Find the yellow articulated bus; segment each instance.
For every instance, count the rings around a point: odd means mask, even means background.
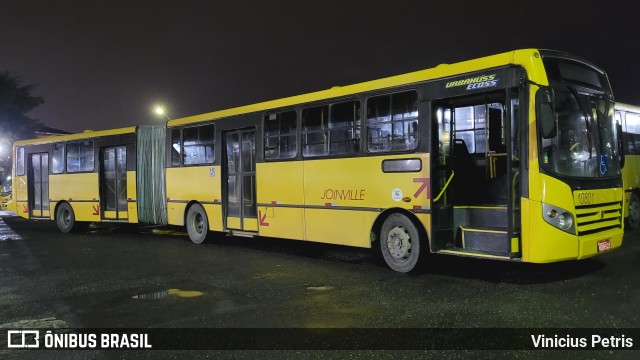
[[[623,144],[624,160],[622,170],[624,190],[625,192],[624,213],[629,227],[634,230],[640,228],[640,106],[616,103],[615,108],[615,116],[617,123],[621,125],[623,133],[622,140]]]
[[[618,135],[614,119],[613,97],[606,73],[591,63],[568,54],[546,50],[524,49],[328,90],[167,121],[166,127],[154,128],[151,136],[142,136],[139,128],[126,130],[136,138],[137,160],[127,154],[125,167],[137,173],[137,191],[131,190],[132,198],[155,197],[145,202],[138,199],[136,220],[130,199],[126,221],[184,225],[193,243],[201,243],[210,231],[365,247],[379,246],[387,265],[398,272],[411,271],[427,252],[484,258],[541,263],[590,257],[620,247],[623,233],[622,214],[623,196]],[[94,201],[83,207],[69,200],[65,191],[50,195],[47,211],[31,208],[45,201],[30,200],[42,183],[31,169],[43,162],[39,141],[16,142],[16,175],[22,188],[17,205],[22,216],[59,218],[61,204],[68,203],[72,211],[62,219],[75,217],[79,221],[105,221],[104,186],[100,160],[88,176],[94,195],[82,199]],[[104,146],[95,141],[92,155],[102,160]],[[141,140],[165,145],[141,152]],[[158,173],[142,170],[141,166],[162,170]],[[68,185],[67,192],[86,185]],[[95,205],[98,215],[88,214]]]
[[[13,204],[15,213],[28,219],[55,219],[60,230],[65,233],[93,222],[108,221],[117,221],[137,223],[136,186],[136,127],[125,128],[49,137],[15,142],[15,159],[13,169]]]

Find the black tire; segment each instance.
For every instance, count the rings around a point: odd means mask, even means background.
[[[56,221],[58,229],[63,233],[69,233],[73,231],[76,226],[75,215],[73,210],[69,203],[63,203],[58,206],[56,213]]]
[[[408,272],[414,269],[418,262],[421,251],[419,232],[413,222],[405,215],[398,213],[393,213],[384,222],[381,229],[379,242],[381,251],[387,265],[392,269],[399,272]]]
[[[199,244],[203,243],[206,238],[208,234],[208,219],[205,211],[203,207],[199,204],[193,204],[189,209],[187,213],[185,224],[190,239],[194,244]]]
[[[636,230],[640,228],[640,196],[635,192],[631,194],[629,206],[629,211],[627,221],[629,228],[633,230]]]

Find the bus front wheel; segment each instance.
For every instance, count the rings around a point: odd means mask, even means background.
[[[207,235],[208,231],[208,219],[205,211],[203,207],[199,204],[193,204],[189,209],[187,213],[186,220],[186,224],[187,232],[191,241],[196,244],[201,244],[205,239]]]
[[[392,269],[399,272],[408,272],[412,270],[418,262],[420,251],[420,242],[418,230],[412,221],[405,215],[398,213],[393,213],[384,222],[381,229],[380,244],[382,254],[388,266]]]
[[[635,192],[631,194],[629,207],[628,224],[631,229],[635,230],[640,228],[640,196]]]
[[[74,212],[70,204],[66,203],[62,203],[58,208],[56,212],[56,220],[58,228],[62,233],[68,233],[74,230],[74,226],[76,225],[75,216]]]

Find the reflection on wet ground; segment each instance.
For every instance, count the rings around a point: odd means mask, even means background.
[[[0,216],[0,241],[21,240],[22,240],[22,238],[6,225]]]
[[[169,289],[167,290],[161,291],[144,294],[134,295],[131,299],[148,300],[155,300],[165,298],[169,296],[173,296],[183,298],[190,298],[202,296],[205,293],[198,291],[189,290],[173,289]]]

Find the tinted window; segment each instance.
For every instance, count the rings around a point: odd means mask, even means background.
[[[54,143],[52,150],[52,173],[57,174],[63,173],[64,169],[64,143]]]
[[[367,149],[372,152],[413,150],[418,146],[418,103],[416,90],[394,94],[375,97],[368,99],[367,104],[367,138],[368,142]]]
[[[320,106],[322,107],[309,108],[302,110],[302,119],[303,131],[302,136],[303,156],[312,156],[329,155],[328,137],[328,106]]]
[[[608,82],[605,75],[594,68],[580,62],[572,60],[545,56],[543,58],[543,62],[550,82],[566,82],[584,86],[597,89],[601,89],[606,91],[610,91]]]
[[[204,164],[211,164],[214,160],[214,127],[213,123],[208,125],[185,128],[183,130],[183,165]]]
[[[66,168],[68,173],[79,172],[89,172],[94,170],[94,148],[93,141],[83,141],[81,142],[72,142],[66,144]]]
[[[350,101],[330,105],[304,109],[302,112],[303,132],[302,137],[303,151],[303,155],[308,156],[335,155],[346,155],[355,154],[359,151],[360,127],[361,121],[360,102],[356,101]]]
[[[24,168],[25,160],[25,156],[24,147],[17,147],[16,150],[16,174],[17,176],[21,176],[25,174],[25,166]]]
[[[179,166],[180,164],[180,154],[181,150],[180,143],[180,129],[176,128],[171,130],[171,165],[174,166]]]
[[[264,132],[264,153],[266,159],[286,159],[295,157],[297,153],[296,132],[296,125],[297,115],[295,111],[284,112],[265,115]]]

